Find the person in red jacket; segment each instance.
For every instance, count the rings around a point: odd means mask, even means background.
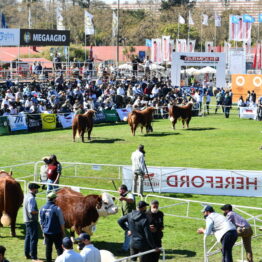
[[[61,175],[62,168],[61,164],[57,161],[57,159],[56,155],[51,155],[49,161],[49,163],[47,169],[47,174],[48,178],[47,183],[53,184],[57,184],[59,183],[59,179]],[[57,190],[58,188],[57,186],[49,185],[48,185],[47,189],[47,193],[48,193],[53,190]]]

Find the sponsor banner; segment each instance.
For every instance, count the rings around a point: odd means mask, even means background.
[[[155,192],[180,193],[189,193],[198,194],[217,195],[242,196],[262,197],[262,172],[256,171],[234,170],[217,170],[205,169],[183,168],[178,167],[170,168],[153,168],[148,168],[149,174],[145,176],[144,184],[146,192],[151,192],[151,188],[149,180],[150,179]],[[127,185],[130,189],[132,186],[132,180],[133,174],[132,174],[131,166],[122,168],[123,176],[123,183]]]
[[[27,130],[28,128],[26,120],[26,115],[22,114],[18,114],[20,115],[9,115],[8,117],[10,129],[12,131],[14,131]]]
[[[228,58],[229,70],[230,74],[245,74],[246,72],[246,53],[244,49],[242,48],[236,48],[234,49],[232,48],[228,50]]]
[[[74,113],[70,113],[68,114],[58,115],[58,120],[61,124],[63,128],[67,128],[72,127],[72,122],[74,117]]]
[[[162,36],[162,57],[163,61],[167,62],[171,60],[170,53],[170,36]]]
[[[253,119],[255,120],[257,117],[257,107],[249,108],[251,107],[240,107],[240,111],[239,114],[240,118]]]
[[[70,31],[66,30],[53,30],[33,29],[21,29],[20,32],[20,45],[23,46],[69,46],[70,42]]]
[[[259,99],[262,95],[262,75],[256,74],[258,75],[244,74],[233,74],[232,77],[232,86],[233,98],[233,102],[237,102],[240,96],[246,97],[247,91],[252,91],[253,89]]]
[[[19,46],[20,42],[20,29],[12,29],[0,28],[0,46]]]
[[[105,114],[106,120],[105,118],[106,122],[115,122],[119,121],[119,118],[116,110],[103,110],[103,113]]]
[[[41,115],[42,125],[42,129],[55,129],[56,127],[56,114],[48,114],[42,113]]]
[[[128,116],[128,114],[133,110],[130,108],[123,108],[121,109],[116,109],[116,110],[121,121],[126,121]]]
[[[1,116],[0,119],[0,135],[10,134],[9,133],[8,119],[7,116]]]
[[[34,115],[28,114],[27,117],[27,123],[29,132],[40,131],[42,128],[42,124],[40,115]]]
[[[104,123],[106,121],[106,117],[104,113],[105,112],[97,112],[96,114],[95,112],[94,121],[96,123]]]

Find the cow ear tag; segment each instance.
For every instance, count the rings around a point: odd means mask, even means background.
[[[96,225],[93,225],[91,229],[92,232],[94,233],[96,230]]]

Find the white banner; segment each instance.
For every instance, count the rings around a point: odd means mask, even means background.
[[[74,117],[74,113],[70,113],[68,114],[60,115],[59,113],[58,118],[58,119],[61,124],[63,128],[68,128],[72,126],[72,122]]]
[[[120,109],[116,109],[116,110],[121,121],[125,121],[123,120],[128,117],[128,114],[133,110],[130,108],[124,108]]]
[[[20,29],[8,29],[0,28],[0,47],[3,46],[19,46],[20,44]]]
[[[144,191],[151,192],[150,180],[155,192],[180,193],[189,193],[198,194],[217,195],[239,196],[262,197],[262,171],[234,170],[223,170],[187,168],[180,167],[166,168],[165,167],[157,168],[148,168],[149,174],[145,176],[144,185]],[[131,166],[127,166],[122,168],[123,176],[123,184],[126,184],[129,189],[131,189],[133,175]]]
[[[94,30],[93,19],[93,15],[89,13],[86,10],[85,12],[85,35],[94,35]]]
[[[57,30],[65,30],[64,21],[63,15],[62,14],[63,10],[62,3],[59,1],[58,0],[56,11],[56,16]]]
[[[117,36],[118,26],[118,18],[115,12],[116,11],[113,11],[112,18],[112,37],[116,37]]]
[[[245,74],[246,72],[246,54],[244,49],[242,48],[232,48],[228,50],[228,58],[229,70],[230,74]]]
[[[195,50],[195,46],[196,40],[188,40],[190,41],[186,44],[188,45],[187,48],[187,52],[194,52]]]
[[[176,52],[187,52],[187,40],[185,39],[176,39]]]
[[[206,41],[205,44],[205,52],[209,52],[213,51],[213,47],[214,43],[211,41]]]
[[[161,63],[162,61],[162,57],[161,38],[157,38],[159,39],[152,39],[151,56],[151,60],[152,62]]]
[[[239,111],[240,118],[251,119],[252,119],[256,120],[257,116],[257,107],[249,108],[251,107],[240,107],[240,113]]]
[[[19,115],[9,115],[8,118],[11,131],[27,130],[28,128],[26,120],[26,116],[23,114]]]
[[[166,61],[170,61],[170,36],[162,36],[162,53],[163,61],[168,62]]]

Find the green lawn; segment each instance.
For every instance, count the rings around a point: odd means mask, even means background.
[[[0,155],[0,166],[12,165],[41,160],[43,156],[55,153],[60,161],[92,163],[117,164],[130,164],[130,156],[139,144],[145,144],[147,166],[174,166],[225,169],[261,170],[261,161],[262,151],[257,149],[261,146],[261,122],[250,120],[239,119],[235,114],[228,119],[221,115],[209,115],[211,116],[192,118],[189,130],[183,129],[181,123],[177,123],[177,129],[173,132],[169,120],[157,120],[153,122],[154,133],[147,135],[142,135],[139,130],[136,136],[132,137],[129,127],[125,124],[111,125],[101,125],[95,126],[92,135],[93,139],[90,143],[72,142],[72,135],[71,130],[63,130],[25,134],[18,134],[0,137],[1,150]],[[196,235],[196,229],[204,225],[204,221],[172,217],[165,215],[165,228],[163,241],[167,254],[168,261],[203,261],[202,236]],[[94,244],[102,249],[109,249],[118,256],[124,256],[116,251],[120,249],[124,234],[115,221],[122,215],[120,214],[100,219],[97,225],[97,230],[93,236]],[[22,221],[22,213],[20,209],[17,228],[18,238],[9,238],[9,228],[0,228],[0,242],[7,247],[7,256],[11,262],[23,261],[23,247],[24,229]],[[242,205],[262,207],[261,199],[248,197],[211,196],[184,194],[165,194],[177,198],[184,198],[208,202],[229,203]],[[100,179],[68,178],[67,176],[73,174],[74,169],[69,167],[64,169],[63,177],[60,183],[88,187],[113,189],[111,179]],[[14,176],[18,178],[33,173],[32,165],[25,167],[13,168]],[[261,238],[253,241],[255,261],[262,261]],[[100,172],[102,178],[117,177],[117,168],[103,168]],[[164,213],[184,214],[186,206],[178,206],[164,209]],[[83,167],[78,170],[80,174],[91,177],[97,173],[89,167]],[[190,210],[194,216],[202,215],[199,211],[201,206],[195,203]],[[40,239],[39,246],[39,257],[44,259],[44,247]],[[240,258],[240,247],[234,247],[234,258]],[[174,202],[170,200],[160,200],[160,206],[168,205]],[[220,255],[216,255],[209,261],[220,261]],[[43,204],[43,200],[38,200],[39,207]],[[116,184],[120,185],[121,181],[115,179]]]

